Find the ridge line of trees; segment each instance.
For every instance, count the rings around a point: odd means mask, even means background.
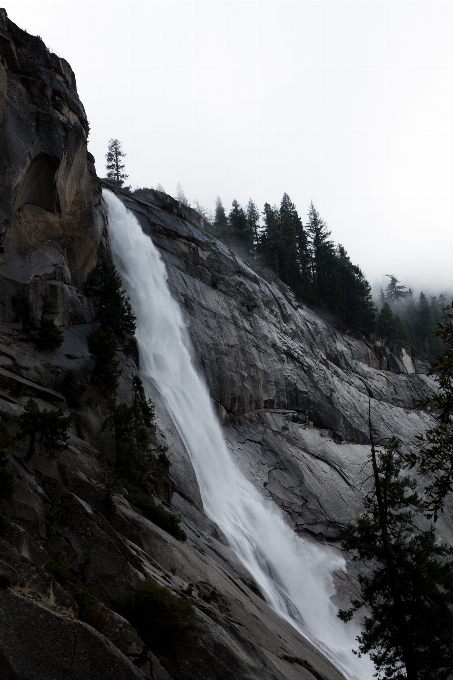
[[[352,263],[344,247],[333,242],[326,224],[311,202],[305,226],[289,196],[285,192],[279,207],[265,203],[263,213],[263,226],[259,224],[260,212],[251,198],[244,210],[235,199],[228,217],[219,196],[217,197],[213,228],[214,233],[220,236],[232,236],[242,242],[245,248],[260,257],[280,279],[290,287],[299,301],[322,306],[339,317],[344,324],[368,334],[374,330],[376,313],[372,299],[370,286],[360,268]]]

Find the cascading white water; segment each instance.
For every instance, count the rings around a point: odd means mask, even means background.
[[[136,335],[140,354],[140,369],[146,389],[146,379],[153,379],[187,449],[198,480],[205,512],[220,528],[241,561],[253,576],[270,606],[313,643],[317,645],[350,680],[371,680],[374,670],[371,660],[351,654],[358,630],[353,624],[344,625],[336,616],[336,609],[330,600],[334,591],[332,571],[344,569],[344,560],[332,550],[297,536],[284,521],[277,506],[263,497],[255,487],[240,472],[226,447],[221,428],[212,406],[208,390],[193,366],[188,336],[178,304],[170,295],[165,266],[151,239],[144,234],[137,220],[114,194],[105,190],[103,194],[109,208],[109,229],[114,263],[119,271],[137,319]]]

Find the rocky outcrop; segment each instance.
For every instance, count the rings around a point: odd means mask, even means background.
[[[143,677],[139,670],[104,637],[88,625],[57,613],[13,591],[7,589],[0,593],[0,663],[2,667],[0,677],[9,678],[13,680],[30,677],[30,671],[37,680],[47,680],[51,678],[67,678],[71,680],[85,680],[89,678],[105,678],[105,680],[132,679],[137,680]]]
[[[84,109],[77,95],[75,76],[67,62],[49,51],[39,37],[31,36],[8,20],[5,10],[0,10],[0,184],[2,188],[0,198],[0,320],[12,321],[11,296],[21,290],[30,291],[36,313],[40,309],[42,293],[49,294],[59,302],[60,322],[66,324],[92,320],[92,310],[81,302],[78,289],[93,266],[103,224],[99,208],[100,192],[94,168],[94,160],[87,152],[88,123]]]

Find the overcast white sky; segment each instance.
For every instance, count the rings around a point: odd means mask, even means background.
[[[98,175],[105,175],[104,157],[110,137],[122,140],[131,187],[161,185],[172,195],[180,181],[188,198],[213,209],[217,194],[228,209],[234,197],[244,205],[251,196],[262,210],[264,202],[278,203],[286,190],[304,220],[311,199],[327,222],[335,241],[343,243],[354,262],[361,266],[371,283],[390,272],[411,286],[453,289],[452,184],[450,161],[452,154],[451,68],[452,58],[453,6],[451,0],[121,0],[5,0],[3,5],[14,22],[31,33],[40,35],[51,50],[68,60],[76,74],[78,90],[91,124],[89,148],[95,157]]]

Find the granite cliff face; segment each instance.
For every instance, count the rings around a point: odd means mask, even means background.
[[[191,210],[175,204],[172,215],[157,192],[149,192],[148,201],[131,197],[119,190],[122,200],[134,213],[160,250],[167,267],[170,288],[184,309],[195,355],[224,425],[229,446],[244,473],[285,511],[290,525],[321,538],[334,539],[340,525],[347,522],[361,506],[360,471],[366,458],[369,439],[368,405],[371,398],[372,424],[376,438],[397,434],[408,448],[414,445],[416,436],[431,423],[430,415],[416,409],[416,402],[432,391],[434,384],[419,361],[414,361],[401,349],[390,350],[379,342],[342,333],[296,301],[291,291],[272,275],[255,271],[198,224],[199,216]],[[184,489],[185,474],[178,482],[178,488]]]
[[[15,492],[10,504],[11,526],[0,541],[0,680],[64,678],[149,678],[169,680],[169,674],[119,612],[123,596],[146,577],[178,594],[186,593],[194,605],[200,640],[196,659],[177,658],[179,677],[201,679],[338,680],[342,677],[326,658],[272,611],[213,523],[204,515],[197,481],[186,451],[157,391],[152,395],[156,406],[156,443],[167,446],[171,465],[167,506],[179,516],[189,539],[182,543],[154,524],[118,489],[111,508],[105,505],[105,458],[116,459],[107,401],[90,380],[95,366],[86,339],[96,327],[96,308],[82,286],[100,255],[109,253],[106,212],[92,157],[86,152],[88,125],[69,64],[48,52],[41,40],[18,29],[0,9],[0,414],[13,434],[29,396],[42,408],[61,408],[74,415],[68,449],[55,461],[39,450],[28,464],[24,462],[25,444],[20,441],[8,464],[15,474]],[[208,233],[198,213],[153,190],[139,198],[110,186],[133,213],[158,247],[166,264],[171,292],[184,308],[195,357],[222,420],[228,445],[244,474],[282,509],[289,524],[298,532],[335,544],[338,527],[360,510],[368,434],[368,400],[370,394],[373,424],[379,435],[398,434],[408,447],[431,420],[427,414],[415,410],[416,401],[432,389],[432,382],[408,356],[341,332],[295,301],[290,291],[270,274],[256,271]],[[44,293],[56,300],[65,343],[56,351],[38,351],[16,319],[13,298],[18,292],[26,295],[39,316]],[[98,603],[97,620],[80,621],[80,607],[48,567],[54,556],[63,555]],[[132,399],[136,363],[118,344],[121,372],[118,400],[127,403]],[[64,378],[70,369],[86,389],[78,406],[70,406],[65,395]],[[341,574],[338,595],[353,586]]]
[[[0,10],[0,184],[2,188],[0,199],[0,315],[3,320],[12,320],[11,296],[24,288],[29,292],[36,311],[40,308],[40,295],[45,292],[59,301],[61,323],[68,324],[93,318],[92,310],[82,309],[77,290],[93,267],[102,229],[102,219],[99,209],[100,191],[94,168],[94,160],[87,152],[88,122],[82,105],[77,95],[75,77],[67,61],[50,53],[40,38],[27,34],[9,21],[4,10]]]

